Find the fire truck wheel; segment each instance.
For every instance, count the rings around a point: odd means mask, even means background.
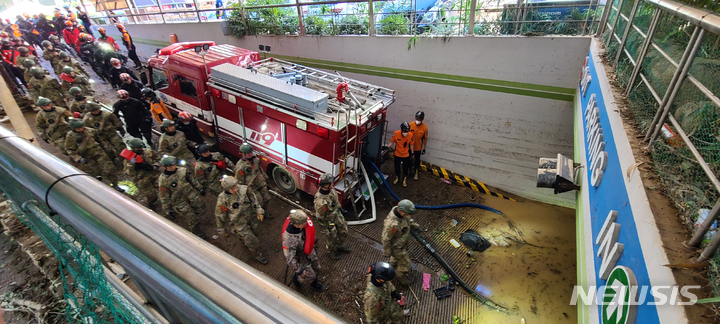
[[[281,190],[286,193],[290,194],[294,193],[297,189],[293,176],[285,168],[280,166],[275,166],[272,171],[272,174],[274,181],[279,188]]]

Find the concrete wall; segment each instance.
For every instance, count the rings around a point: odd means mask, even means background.
[[[553,157],[559,152],[571,157],[573,150],[573,98],[579,75],[591,39],[586,37],[458,37],[445,42],[438,38],[430,39],[419,37],[415,48],[407,50],[408,37],[335,36],[331,37],[297,36],[276,37],[262,36],[239,39],[223,35],[220,23],[199,24],[127,25],[128,30],[135,38],[141,56],[149,56],[157,48],[169,43],[169,33],[176,33],[180,41],[213,40],[219,43],[227,43],[250,49],[257,49],[259,44],[272,46],[271,55],[290,57],[302,64],[343,71],[345,75],[396,90],[397,102],[390,108],[388,116],[391,130],[397,130],[401,121],[411,121],[416,110],[424,110],[430,134],[426,160],[500,189],[539,201],[574,207],[574,194],[553,195],[551,190],[534,188],[538,157]]]

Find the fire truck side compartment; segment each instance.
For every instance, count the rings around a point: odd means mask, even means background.
[[[285,81],[263,74],[252,71],[241,67],[225,63],[211,68],[211,73],[215,79],[220,80],[234,84],[239,88],[248,88],[256,91],[269,97],[276,98],[289,103],[317,112],[326,112],[328,105],[328,95],[299,85],[289,83]]]

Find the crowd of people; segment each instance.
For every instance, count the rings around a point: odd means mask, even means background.
[[[266,184],[268,178],[249,143],[239,146],[240,159],[235,164],[206,144],[192,116],[185,111],[174,115],[150,88],[146,88],[132,69],[126,66],[129,57],[138,68],[141,64],[130,36],[122,25],[116,25],[129,56],[122,54],[116,41],[101,28],[97,29],[100,37],[96,38],[90,30],[91,22],[79,6],[74,14],[68,6],[66,15],[57,10],[52,21],[42,14],[18,16],[16,22],[0,23],[4,77],[13,81],[21,95],[37,113],[35,123],[39,137],[68,156],[77,167],[123,193],[128,188],[119,186],[120,179],[129,179],[134,186],[132,198],[151,209],[160,210],[170,219],[196,235],[205,237],[197,226],[207,207],[203,197],[209,194],[217,197],[215,209],[217,235],[236,235],[261,265],[269,263],[261,252],[257,235],[260,222],[271,216],[266,211],[271,198]],[[328,173],[319,177],[313,216],[299,210],[292,210],[283,228],[282,243],[284,255],[296,286],[308,285],[319,292],[328,288],[318,281],[319,259],[313,244],[306,244],[308,237],[307,228],[316,226],[327,238],[325,247],[332,259],[340,259],[342,254],[352,252],[347,244],[348,230],[343,208],[333,187],[334,177]],[[379,262],[368,269],[364,312],[369,323],[402,322],[403,310],[396,301],[402,298],[390,281],[396,278],[402,285],[409,285],[411,265],[408,250],[410,231],[419,227],[410,217],[415,213],[414,203],[404,199],[385,217],[382,243],[389,262]],[[419,110],[413,123],[402,123],[401,129],[395,132],[388,146],[395,146],[395,183],[406,185],[410,170],[414,170],[416,180],[421,155],[425,153],[428,132],[424,122],[424,113]],[[89,66],[101,80],[107,81],[116,91],[118,99],[110,108],[94,98],[93,80],[85,66]],[[154,125],[161,129],[161,135],[154,140],[152,130]],[[56,78],[39,64],[46,60]]]

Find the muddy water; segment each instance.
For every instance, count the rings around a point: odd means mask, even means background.
[[[577,276],[576,267],[575,210],[532,201],[514,202],[493,197],[486,197],[484,204],[504,212],[508,218],[493,214],[492,219],[487,219],[486,226],[477,232],[498,244],[483,252],[481,257],[476,258],[479,264],[476,269],[480,274],[480,281],[473,283],[469,283],[496,302],[511,308],[510,314],[504,314],[493,311],[476,311],[477,317],[467,322],[474,323],[520,323],[524,317],[526,324],[577,323],[577,311],[575,306],[570,306],[569,302]],[[512,220],[517,226],[522,238],[508,226],[508,219]],[[523,239],[531,244],[517,244]]]

